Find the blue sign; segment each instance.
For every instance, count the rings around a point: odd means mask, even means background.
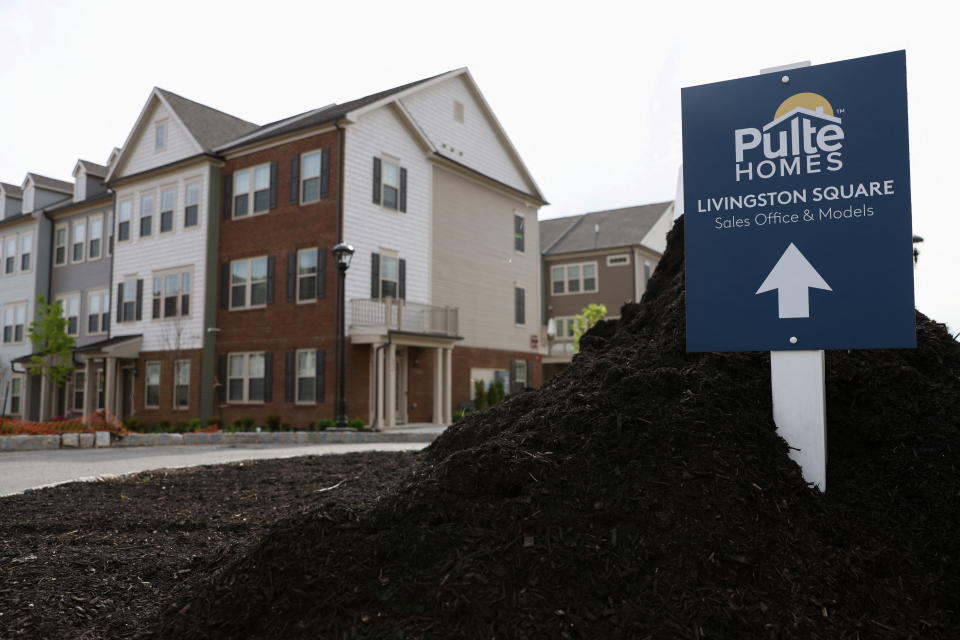
[[[901,51],[833,63],[806,67],[682,89],[682,99],[687,351],[803,350],[883,348],[908,348],[916,345],[913,287],[912,236],[908,143],[905,53]]]

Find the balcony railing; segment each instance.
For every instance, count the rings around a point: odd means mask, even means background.
[[[454,337],[458,335],[458,308],[429,305],[391,298],[381,299],[354,299],[350,300],[351,310],[350,328],[355,329],[375,329],[403,331],[428,335],[437,335]]]
[[[563,338],[552,336],[548,336],[548,351],[547,356],[552,357],[572,357],[574,354],[574,350],[573,339],[568,337]]]

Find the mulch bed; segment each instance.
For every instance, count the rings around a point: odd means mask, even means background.
[[[522,393],[451,428],[374,496],[352,501],[304,492],[297,508],[278,510],[274,524],[250,532],[240,548],[198,561],[187,584],[171,588],[151,607],[118,611],[127,634],[133,615],[142,618],[140,638],[226,639],[363,638],[595,638],[943,639],[960,637],[960,469],[960,347],[942,326],[918,314],[918,350],[829,352],[827,366],[829,442],[828,494],[807,488],[771,421],[768,354],[688,354],[684,353],[682,222],[669,235],[668,248],[640,304],[623,307],[620,322],[600,324],[585,337],[571,369],[536,392]],[[115,568],[115,580],[131,581],[129,573]]]

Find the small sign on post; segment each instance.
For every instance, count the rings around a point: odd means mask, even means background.
[[[823,401],[823,349],[908,348],[916,345],[914,308],[905,54],[901,51],[828,64],[780,69],[755,76],[682,89],[682,97],[687,333],[687,351],[771,351],[774,415],[779,431],[791,446],[808,482],[825,487],[825,407]]]

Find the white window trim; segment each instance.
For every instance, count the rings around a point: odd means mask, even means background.
[[[387,299],[383,294],[383,281],[396,282],[396,295],[392,299],[400,299],[400,282],[399,265],[400,261],[399,252],[392,250],[387,250],[380,248],[380,260],[378,282],[378,287],[379,299]],[[384,278],[384,259],[387,258],[397,260],[397,276],[396,280],[389,278]]]
[[[555,331],[553,338],[555,342],[573,342],[573,337],[572,333],[568,335],[563,329],[567,327],[573,327],[574,325],[576,316],[557,316],[549,319],[554,323]]]
[[[109,332],[104,327],[103,320],[105,316],[109,321],[111,308],[111,298],[110,291],[106,289],[99,289],[97,290],[91,290],[87,292],[87,311],[85,327],[85,332],[87,336],[105,335]],[[105,306],[96,314],[100,316],[98,324],[98,332],[89,332],[89,318],[93,315],[91,312],[91,300],[100,296],[101,302],[105,302]]]
[[[264,382],[266,386],[266,351],[253,351],[251,352],[231,352],[227,354],[226,389],[225,398],[227,404],[261,405],[265,404],[265,400],[249,400],[250,362],[251,356],[262,356],[264,359]],[[243,356],[243,376],[240,378],[231,377],[230,359],[236,356]],[[242,389],[243,400],[230,400],[230,381],[237,379],[243,380]]]
[[[134,205],[135,199],[131,197],[119,201],[117,204],[116,223],[116,242],[129,242],[132,238],[132,233],[134,217]],[[120,236],[120,225],[126,222],[128,225],[127,230],[127,238],[123,240]],[[128,219],[124,221],[121,217],[123,210],[123,206],[129,203]]]
[[[177,232],[177,183],[172,183],[159,187],[158,193],[157,205],[157,234],[162,235],[171,234]],[[165,191],[169,191],[173,193],[173,201],[172,208],[168,210],[163,210],[163,195]],[[162,216],[165,211],[170,211],[171,215],[171,229],[168,231],[162,231]]]
[[[191,291],[183,291],[183,274],[189,274],[189,287],[192,291],[194,281],[192,268],[181,267],[151,273],[150,284],[150,319],[154,321],[160,321],[190,318],[192,313],[194,299]],[[166,315],[165,300],[167,296],[165,291],[166,277],[172,275],[176,275],[179,289],[176,302],[177,312],[172,315]],[[160,278],[159,317],[154,319],[153,312],[153,303],[156,297],[154,290],[154,282],[155,278]],[[186,314],[182,313],[183,294],[189,295],[189,309]]]
[[[237,169],[230,178],[233,182],[231,192],[231,219],[236,220],[246,219],[266,214],[270,212],[269,200],[269,194],[268,198],[267,208],[260,212],[255,211],[255,195],[257,191],[255,184],[256,169],[265,167],[267,171],[268,180],[266,189],[269,193],[270,179],[270,162]],[[247,213],[238,217],[236,214],[236,199],[239,194],[236,190],[236,176],[242,172],[247,172],[249,176],[248,181],[247,201],[248,205]]]
[[[15,261],[16,263],[15,268],[17,273],[23,273],[27,274],[32,273],[35,267],[36,259],[36,247],[34,241],[34,235],[32,232],[24,233],[18,235],[18,257]],[[29,268],[25,270],[22,267],[23,257],[25,254],[30,256],[29,261]],[[30,243],[30,252],[23,252],[24,242],[29,239]]]
[[[296,257],[295,280],[296,278],[295,295],[296,304],[306,304],[315,303],[318,299],[320,270],[319,267],[320,253],[318,247],[309,247],[297,250]],[[301,254],[308,251],[316,252],[317,260],[316,272],[311,276],[301,276],[300,271],[300,258]],[[314,298],[301,298],[301,280],[312,276],[316,281]]]
[[[191,367],[191,361],[188,359],[179,359],[174,361],[172,381],[173,382],[172,389],[173,396],[172,399],[172,405],[173,409],[178,411],[189,410],[190,405]],[[186,363],[187,371],[187,403],[184,405],[179,405],[178,402],[177,388],[179,384],[178,378],[179,366]]]
[[[122,293],[121,298],[118,302],[121,309],[120,314],[123,319],[119,322],[123,324],[137,322],[137,297],[136,293],[138,276],[135,275],[131,276],[125,276],[118,282],[123,285],[121,289]],[[128,301],[126,297],[127,283],[132,282],[133,296],[133,301]],[[124,307],[128,302],[133,305],[133,310],[132,317],[128,319],[125,314]],[[141,310],[141,318],[142,316],[142,308]]]
[[[88,216],[87,221],[86,261],[100,260],[104,256],[105,246],[104,234],[105,226],[104,216],[100,214]],[[95,221],[100,221],[100,234],[98,239],[100,240],[98,256],[92,258],[91,249],[92,243],[95,238],[92,231],[92,226]]]
[[[201,227],[201,217],[202,187],[203,183],[201,177],[196,177],[183,180],[183,230],[192,229]],[[197,201],[196,205],[197,209],[197,221],[194,225],[186,226],[186,211],[188,206],[195,206],[187,203],[187,194],[190,187],[195,185],[197,189]]]
[[[75,337],[80,337],[83,317],[82,300],[82,296],[80,292],[69,292],[59,295],[55,300],[61,307],[63,317],[67,324],[65,331],[67,335]],[[68,301],[77,299],[77,321],[76,325],[77,329],[75,333],[69,332],[69,318],[72,317],[68,315]]]
[[[7,405],[10,416],[18,416],[22,417],[24,414],[24,391],[26,383],[26,374],[16,373],[12,373],[10,382],[8,403]],[[20,381],[19,392],[16,396],[14,396],[12,383],[15,379]],[[19,411],[15,413],[12,412],[13,398],[15,397],[19,398]]]
[[[17,233],[3,238],[3,259],[0,265],[0,272],[5,276],[14,276],[18,274],[20,265],[19,254],[19,238]],[[8,272],[6,267],[9,257],[13,257],[13,270]],[[14,252],[12,256],[8,254],[9,245],[12,240]]]
[[[550,264],[549,295],[553,296],[576,295],[597,293],[599,290],[599,269],[596,261],[587,261],[583,262],[575,263]],[[567,268],[576,266],[580,267],[580,274],[579,278],[580,286],[580,291],[572,292],[567,291],[568,281],[567,272]],[[584,271],[583,267],[593,265],[595,272],[595,288],[588,290],[583,287],[584,279]],[[563,292],[555,292],[553,286],[554,281],[553,276],[554,269],[563,268],[564,272],[563,284],[564,288]]]
[[[312,200],[306,200],[304,197],[305,180],[316,178],[322,181],[322,171],[323,149],[321,148],[302,153],[300,159],[300,174],[299,178],[300,200],[300,205],[313,204],[321,201],[322,185],[318,192],[317,198]],[[306,177],[304,173],[305,161],[306,156],[315,154],[318,155],[320,162],[320,173],[316,176]]]
[[[380,189],[380,209],[397,214],[404,214],[401,210],[401,174],[403,166],[398,158],[385,154],[381,154]],[[394,165],[397,169],[397,185],[390,184],[389,186],[397,189],[397,206],[394,208],[386,205],[385,189],[388,185],[385,178],[386,174],[386,164]]]
[[[162,388],[162,366],[160,361],[156,360],[152,361],[147,361],[144,366],[144,392],[143,405],[145,409],[158,409],[160,405],[160,391]],[[153,405],[147,403],[149,395],[148,390],[150,386],[150,379],[148,371],[151,365],[156,365],[158,369],[157,382],[157,403]]]
[[[70,239],[69,243],[70,261],[71,264],[79,264],[86,261],[87,251],[87,245],[89,237],[88,232],[88,222],[86,218],[78,218],[74,220],[70,226]],[[81,243],[82,256],[77,260],[74,256],[74,247],[77,243],[75,234],[81,223],[84,230],[84,237]]]
[[[606,255],[606,266],[610,267],[627,266],[631,264],[630,255],[628,252],[623,254]]]
[[[17,302],[5,304],[0,311],[0,344],[10,345],[23,344],[28,341],[27,332],[27,315],[28,305],[26,301]],[[17,325],[16,313],[18,308],[23,308],[23,320],[20,340],[16,340],[15,329]],[[3,341],[3,329],[7,326],[11,326],[11,340],[8,342]],[[12,325],[6,325],[6,313],[7,309],[12,309]]]
[[[72,388],[70,396],[71,401],[70,404],[74,412],[84,412],[83,402],[79,407],[76,403],[78,386],[82,386],[77,384],[77,376],[81,375],[85,378],[82,387],[82,392],[84,396],[84,404],[86,400],[87,386],[86,376],[87,374],[87,369],[77,369],[73,372],[72,383],[73,388]]]
[[[241,259],[231,260],[229,264],[230,273],[229,278],[230,285],[228,291],[229,299],[228,310],[235,311],[266,308],[269,304],[266,302],[256,305],[252,305],[252,288],[253,282],[252,263],[254,260],[263,259],[267,261],[267,274],[263,281],[266,287],[269,282],[269,257],[265,255]],[[245,290],[245,295],[244,299],[246,303],[244,306],[234,306],[232,293],[234,286],[240,286],[233,283],[233,265],[239,262],[247,262],[247,276],[244,284]]]
[[[155,188],[138,193],[137,204],[138,211],[137,220],[138,225],[137,230],[137,238],[143,238],[147,237],[151,238],[159,235],[158,231],[159,227],[158,216],[158,192]],[[150,197],[153,203],[151,213],[149,214],[150,220],[150,234],[144,235],[141,233],[143,226],[142,220],[144,216],[143,209],[143,202],[145,197]]]
[[[299,395],[300,386],[299,383],[301,379],[299,364],[299,359],[302,352],[314,352],[314,374],[312,378],[314,381],[314,388],[316,388],[316,381],[318,376],[317,365],[317,349],[313,348],[305,348],[295,350],[294,367],[294,390],[295,404],[306,406],[318,404],[316,397],[311,401],[300,400]]]
[[[54,230],[53,263],[53,267],[60,267],[65,266],[69,263],[70,253],[69,255],[70,245],[70,224],[66,222],[55,224]],[[61,245],[57,245],[57,236],[59,231],[64,230],[64,243],[62,246],[64,250],[64,259],[61,263],[57,261],[57,250]]]

